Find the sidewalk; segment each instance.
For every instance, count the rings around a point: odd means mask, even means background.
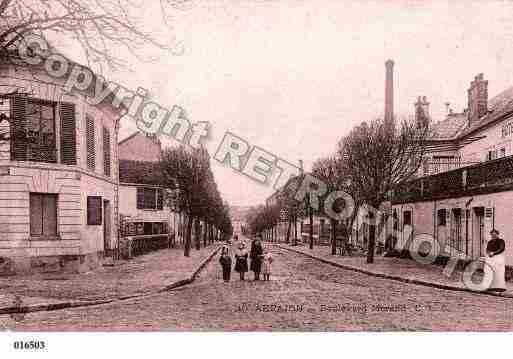
[[[279,247],[303,254],[326,263],[338,266],[345,269],[352,270],[371,275],[404,282],[449,290],[462,291],[513,298],[513,283],[507,282],[507,291],[502,293],[490,292],[479,292],[466,288],[462,280],[462,272],[455,270],[451,277],[448,277],[443,273],[444,267],[436,265],[424,265],[410,259],[392,258],[387,258],[380,256],[375,256],[373,264],[366,264],[366,257],[349,257],[337,255],[331,255],[331,248],[328,246],[318,246],[311,250],[306,246],[294,246],[283,244],[278,244]]]
[[[183,257],[183,248],[161,250],[128,260],[116,261],[114,266],[108,267],[101,267],[92,272],[80,274],[50,274],[25,277],[17,276],[0,278],[0,309],[13,306],[14,296],[20,296],[23,306],[35,307],[48,305],[57,306],[67,303],[73,303],[77,305],[96,302],[109,301],[156,292],[169,289],[178,284],[189,281],[196,275],[200,266],[219,248],[219,244],[215,243],[199,250],[192,248],[190,257]]]

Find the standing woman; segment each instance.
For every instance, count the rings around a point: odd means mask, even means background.
[[[492,239],[488,243],[486,249],[487,254],[485,270],[490,271],[492,276],[492,281],[488,291],[500,291],[506,291],[505,278],[505,243],[503,239],[499,237],[499,230],[493,229],[490,233]]]
[[[235,258],[236,262],[234,270],[240,273],[240,280],[244,280],[245,273],[248,272],[248,253],[245,247],[245,243],[241,241],[238,248],[235,253]]]
[[[263,250],[261,242],[261,235],[258,235],[257,239],[254,242],[253,240],[250,255],[251,261],[250,268],[254,273],[254,280],[259,280],[261,269],[262,264]]]

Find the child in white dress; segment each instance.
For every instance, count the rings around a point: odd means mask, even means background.
[[[266,249],[263,256],[262,265],[262,273],[264,277],[264,281],[268,281],[270,280],[271,268],[271,264],[273,261],[272,255],[268,249]]]

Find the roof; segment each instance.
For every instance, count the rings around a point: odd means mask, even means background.
[[[136,131],[126,137],[122,139],[117,143],[120,144],[121,144],[127,141],[136,136],[139,132],[140,131]]]
[[[443,120],[434,124],[432,140],[450,140],[461,139],[482,128],[502,118],[506,115],[513,114],[513,87],[510,87],[497,95],[488,101],[488,113],[472,124],[468,127],[468,121],[467,112],[454,114],[450,114]]]
[[[459,113],[457,114],[452,114],[447,116],[446,119],[436,123],[433,126],[433,132],[432,139],[438,140],[442,140],[455,139],[460,132],[464,129],[467,123],[467,113]]]
[[[500,102],[495,102],[493,108],[489,108],[489,112],[478,121],[473,124],[469,127],[464,130],[460,135],[461,138],[472,133],[479,129],[488,125],[500,119],[509,114],[513,113],[513,92],[509,93],[510,89],[507,89],[509,97],[502,98]]]
[[[162,176],[158,162],[137,161],[131,160],[119,160],[119,179],[120,183],[140,184],[155,185],[157,186],[162,184]]]

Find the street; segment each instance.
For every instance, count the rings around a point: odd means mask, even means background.
[[[350,331],[455,330],[513,330],[513,300],[469,293],[448,291],[397,282],[341,269],[283,249],[271,248],[275,259],[270,282],[247,280],[242,283],[233,271],[230,283],[224,283],[221,279],[220,267],[216,256],[206,267],[194,283],[170,292],[110,304],[49,312],[29,313],[22,321],[16,322],[7,316],[0,317],[0,325],[15,330],[167,330],[171,331],[194,330],[265,330],[316,331],[333,330]]]

